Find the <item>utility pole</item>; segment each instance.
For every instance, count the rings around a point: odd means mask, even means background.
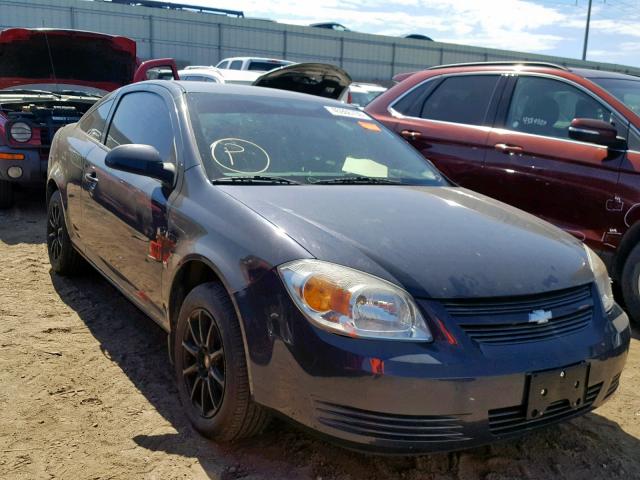
[[[588,0],[588,8],[584,40],[583,49],[582,60],[586,60],[588,41],[589,32],[591,15],[592,5],[592,0]]]

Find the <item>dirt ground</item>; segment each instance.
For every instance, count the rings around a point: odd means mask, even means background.
[[[0,478],[5,479],[148,479],[347,479],[462,479],[640,479],[640,334],[636,331],[620,389],[611,402],[585,417],[509,442],[453,454],[394,458],[369,456],[346,451],[316,439],[283,422],[276,422],[259,438],[233,446],[219,446],[199,436],[189,425],[182,412],[166,354],[166,338],[160,328],[136,309],[95,272],[69,281],[51,274],[45,247],[45,215],[42,201],[19,200],[20,207],[0,213]]]

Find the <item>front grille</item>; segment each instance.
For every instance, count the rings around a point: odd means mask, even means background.
[[[492,410],[489,411],[489,427],[492,434],[499,436],[513,434],[554,423],[574,417],[587,412],[591,407],[596,399],[602,388],[603,383],[601,382],[588,388],[585,397],[585,401],[582,407],[576,409],[572,408],[567,400],[558,401],[553,403],[545,410],[543,415],[534,419],[527,420],[526,415],[526,406],[522,405]]]
[[[591,322],[594,303],[590,284],[574,288],[537,295],[506,298],[496,298],[446,301],[442,303],[447,311],[470,338],[479,343],[492,345],[513,344],[545,340],[550,338],[572,334],[587,327]],[[529,320],[529,314],[539,310],[552,313],[552,318],[545,323],[536,323]]]
[[[619,373],[613,377],[605,395],[605,399],[610,397],[618,389],[620,382],[621,373]]]
[[[470,440],[462,431],[463,427],[458,416],[450,415],[441,416],[437,415],[423,416],[400,415],[375,412],[318,401],[317,406],[318,419],[320,423],[342,431],[361,436],[372,437],[383,440],[413,442],[452,442]]]

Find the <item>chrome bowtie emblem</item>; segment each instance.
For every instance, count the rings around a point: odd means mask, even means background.
[[[552,312],[544,310],[535,310],[530,312],[528,318],[528,322],[530,323],[543,324],[547,323],[551,320],[552,316]]]

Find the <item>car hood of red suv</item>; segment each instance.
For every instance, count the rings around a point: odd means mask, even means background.
[[[109,91],[131,82],[137,66],[136,43],[129,38],[75,30],[10,28],[0,32],[0,89],[40,84],[82,85]]]

